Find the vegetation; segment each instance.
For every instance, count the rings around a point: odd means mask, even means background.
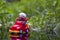
[[[18,17],[18,15],[20,12],[23,12],[27,14],[27,16],[29,18],[28,25],[29,24],[31,29],[33,30],[34,29],[37,28],[39,30],[38,33],[37,32],[34,32],[32,30],[31,35],[29,40],[39,40],[40,39],[40,40],[44,40],[45,39],[45,40],[49,40],[50,39],[50,40],[60,40],[60,38],[56,36],[56,37],[55,36],[49,36],[49,34],[54,34],[54,28],[57,34],[58,35],[60,36],[59,34],[60,34],[60,31],[59,30],[60,30],[60,18],[59,18],[60,17],[60,0],[21,0],[21,1],[13,1],[13,2],[7,2],[7,1],[3,0],[0,1],[0,35],[2,35],[0,36],[1,38],[0,38],[1,40],[5,40],[6,39],[9,40],[8,35],[10,33],[8,32],[10,26],[12,25],[15,21],[17,16]],[[34,35],[36,35],[36,38],[39,37],[39,39],[35,39],[35,36]],[[34,35],[32,33],[34,33]],[[43,33],[45,33],[44,35]],[[6,38],[5,36],[7,36]],[[46,38],[43,38],[46,37]],[[55,37],[55,38],[52,37]],[[33,28],[33,29],[32,28]],[[56,34],[55,34],[56,35]],[[56,38],[56,39],[55,39]]]

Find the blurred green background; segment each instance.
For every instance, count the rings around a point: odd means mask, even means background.
[[[31,30],[31,34],[29,38],[29,40],[60,40],[60,0],[13,0],[9,2],[6,0],[0,0],[0,39],[3,40],[9,40],[9,36],[8,38],[9,34],[9,31],[8,31],[11,25],[15,22],[16,18],[17,16],[18,18],[19,13],[22,12],[26,13],[28,18],[29,18],[28,23],[30,26]],[[33,34],[32,35],[32,33],[33,33]],[[35,37],[35,35],[36,35],[36,36]]]

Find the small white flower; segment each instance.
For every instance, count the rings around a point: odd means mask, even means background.
[[[12,21],[9,23],[13,24],[15,22]]]
[[[32,28],[32,30],[38,32],[39,31],[38,28]]]
[[[33,25],[30,23],[28,23],[28,25]]]
[[[0,24],[1,27],[3,25],[1,24]]]
[[[57,2],[58,1],[54,1],[53,4],[53,6],[55,6]]]

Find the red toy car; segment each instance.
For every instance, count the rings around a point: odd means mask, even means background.
[[[20,21],[16,21],[15,24],[10,27],[9,31],[12,35],[13,34],[17,35],[18,32],[18,34],[23,33],[29,33],[30,29],[28,25],[29,24],[22,24],[22,22]]]

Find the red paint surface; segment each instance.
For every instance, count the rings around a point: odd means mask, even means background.
[[[18,21],[17,20],[14,24],[14,26],[13,24],[10,28],[10,30],[14,30],[18,31],[23,30],[23,32],[25,32],[27,28],[30,32],[30,29],[28,25],[29,24],[22,24],[22,22]]]

